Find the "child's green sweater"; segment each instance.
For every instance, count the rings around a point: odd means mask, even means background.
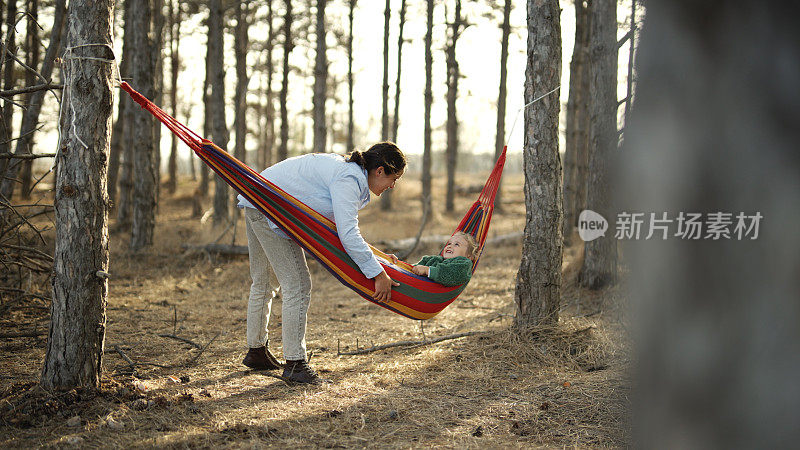
[[[440,284],[450,286],[455,286],[463,284],[471,279],[473,263],[469,258],[461,256],[446,259],[438,255],[431,255],[429,256],[423,256],[417,265],[429,266],[429,273],[428,277],[432,280]]]

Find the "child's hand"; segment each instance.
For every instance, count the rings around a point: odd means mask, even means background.
[[[389,256],[393,264],[397,264],[400,261],[398,257],[394,254],[387,254],[387,256]]]
[[[424,276],[428,276],[429,270],[430,269],[426,266],[422,265],[416,265],[412,267],[412,269],[413,273],[417,275]]]

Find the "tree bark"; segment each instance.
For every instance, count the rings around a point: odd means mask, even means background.
[[[327,98],[328,65],[326,54],[326,38],[325,15],[326,0],[317,0],[316,25],[316,53],[314,74],[315,76],[313,102],[314,128],[314,139],[313,146],[314,152],[322,153],[326,151],[327,131],[325,109],[325,105]]]
[[[112,207],[117,209],[118,219],[118,223],[120,221],[119,216],[122,207],[121,203],[128,200],[120,200],[122,196],[129,197],[129,190],[124,192],[120,189],[117,189],[118,180],[122,179],[120,174],[121,162],[127,153],[124,149],[124,128],[127,120],[126,109],[132,101],[127,95],[119,96],[117,111],[117,117],[114,123],[112,133],[107,186],[108,190],[109,200]],[[131,48],[127,38],[124,37],[121,60],[119,67],[120,75],[124,77],[128,76],[128,70]],[[123,30],[129,21],[130,0],[121,0],[123,7]]]
[[[23,115],[23,119],[20,132],[20,138],[17,142],[14,154],[31,154],[32,148],[33,136],[32,132],[36,127],[44,98],[47,93],[44,89],[30,95],[30,105]],[[40,74],[46,79],[51,79],[57,53],[61,46],[66,10],[66,0],[59,0],[55,6],[50,42],[46,51]],[[10,199],[13,193],[17,171],[20,167],[17,161],[8,163],[7,170],[0,170],[3,175],[1,196]]]
[[[180,43],[180,27],[182,18],[180,2],[177,0],[170,0],[169,7],[169,22],[170,40],[169,44],[170,52],[170,100],[171,110],[173,117],[177,117],[178,113],[177,96],[180,61],[179,49]],[[178,141],[177,135],[171,132],[171,139],[170,154],[168,162],[168,174],[169,180],[167,186],[167,190],[170,194],[174,194],[177,188],[177,163]]]
[[[617,78],[616,0],[594,0],[591,9],[591,46],[590,55],[591,71],[589,108],[591,116],[590,131],[590,159],[587,204],[587,208],[598,213],[608,220],[613,219],[610,201],[610,161],[617,146],[617,128],[616,124],[617,98],[616,90]],[[616,242],[610,235],[596,239],[585,244],[583,265],[579,274],[579,279],[582,286],[592,289],[598,289],[615,282],[617,275],[617,251]]]
[[[589,158],[588,134],[589,130],[589,116],[588,112],[589,94],[590,66],[588,62],[590,29],[590,12],[593,0],[587,0],[587,6],[581,1],[575,1],[576,28],[572,59],[570,63],[569,95],[566,118],[566,145],[564,157],[564,216],[563,231],[566,244],[576,227],[579,213],[586,207],[587,181]]]
[[[130,248],[135,252],[152,245],[155,224],[156,182],[155,152],[154,121],[151,115],[134,108],[129,108],[130,116],[125,135],[126,148],[133,149],[132,156],[133,190],[131,197],[132,215]],[[152,52],[152,48],[155,44],[150,37],[152,21],[152,3],[148,0],[131,0],[130,24],[126,24],[131,35],[132,55],[130,63],[133,86],[147,98],[153,98],[155,93],[155,79]]]
[[[16,54],[16,34],[15,30],[17,9],[17,5],[16,0],[9,0],[7,4],[6,30],[5,43],[6,54],[0,56],[4,60],[3,71],[3,89],[8,90],[13,89],[15,84],[15,67],[16,63],[10,54]],[[2,109],[2,121],[0,125],[2,128],[0,135],[0,153],[9,153],[11,148],[11,144],[13,137],[13,118],[15,105],[10,102],[3,102]],[[19,165],[23,161],[15,161],[15,165]],[[0,173],[6,172],[5,168]]]
[[[151,55],[153,71],[154,87],[153,98],[156,105],[164,105],[164,81],[163,58],[165,17],[163,13],[164,4],[164,0],[152,0],[152,10]],[[157,120],[151,120],[153,128],[154,156],[153,166],[154,164],[155,185],[154,183],[156,201],[155,208],[159,205],[157,201],[160,197],[161,183],[161,146],[162,124]]]
[[[503,11],[500,66],[500,80],[497,107],[497,120],[495,150],[495,160],[499,157],[505,145],[505,124],[507,89],[507,67],[509,39],[511,29],[510,24],[511,0],[505,0]],[[501,183],[498,187],[495,199],[495,212],[503,212]],[[502,183],[502,177],[500,181]]]
[[[348,111],[347,152],[351,151],[355,149],[354,127],[354,107],[353,92],[354,88],[353,65],[353,33],[354,11],[357,0],[349,0],[348,27],[347,55],[348,61],[348,72],[347,76],[348,82]]]
[[[248,30],[249,26],[248,22],[249,6],[243,0],[239,0],[236,6],[236,19],[237,21],[234,32],[234,49],[236,64],[236,84],[234,98],[234,106],[235,110],[234,121],[234,129],[236,134],[234,156],[245,164],[246,162],[246,146],[245,148],[247,129],[246,123],[247,109],[247,104],[246,100],[249,81],[249,76],[247,72],[247,56],[249,44]]]
[[[425,38],[425,74],[426,78],[424,94],[424,144],[422,160],[422,171],[421,175],[423,211],[427,210],[431,212],[432,204],[431,162],[432,144],[431,112],[432,104],[432,68],[433,64],[432,57],[432,39],[434,0],[427,0],[427,26]]]
[[[292,14],[292,0],[285,0],[286,8],[284,19],[283,68],[282,66],[283,74],[281,90],[279,96],[281,119],[281,126],[280,130],[281,138],[281,142],[278,150],[277,161],[282,161],[288,157],[288,145],[289,131],[287,103],[290,71],[289,62],[289,57],[293,47],[291,28],[293,19]]]
[[[203,87],[203,110],[204,114],[203,131],[203,136],[207,138],[211,137],[212,123],[211,90],[211,82],[212,72],[211,63],[212,59],[211,54],[212,46],[208,40],[206,47],[205,70],[205,75]],[[204,198],[208,195],[210,180],[210,167],[206,164],[200,163],[201,179],[199,189],[201,197]],[[206,26],[209,27],[210,15],[207,19]]]
[[[38,68],[40,59],[40,50],[41,42],[38,31],[38,0],[27,0],[27,9],[29,16],[27,22],[25,43],[26,51],[26,64],[32,68]],[[21,195],[23,199],[29,199],[32,180],[32,160],[23,161],[20,177],[21,181]],[[34,86],[38,80],[36,75],[30,71],[26,71],[26,87]],[[26,148],[24,152],[28,154],[32,153],[33,135],[31,135]],[[28,94],[26,97],[26,109],[32,108],[33,94]],[[24,131],[21,127],[20,132],[20,136],[24,135]],[[17,144],[18,148],[22,139],[21,137]],[[23,112],[23,121],[26,114]]]
[[[275,32],[273,23],[274,15],[271,2],[268,2],[268,11],[267,15],[268,29],[266,48],[266,99],[265,111],[266,123],[263,132],[265,136],[263,149],[261,153],[262,157],[258,168],[270,166],[272,164],[275,141],[275,121],[274,92],[272,87],[274,71],[273,57],[273,53],[275,45]]]
[[[459,125],[457,115],[456,104],[458,96],[458,84],[460,76],[460,70],[456,55],[456,48],[463,24],[461,16],[461,0],[455,0],[455,13],[453,21],[450,25],[450,40],[446,47],[447,81],[447,122],[446,126],[447,134],[446,161],[447,185],[445,210],[451,213],[454,209],[455,187],[455,177],[459,143]]]
[[[389,93],[388,70],[389,46],[390,16],[391,18],[390,0],[386,0],[384,12],[383,61],[382,103],[381,130],[381,140],[386,141],[389,137],[389,122],[388,99]]]
[[[399,14],[399,21],[397,65],[397,72],[395,90],[395,98],[393,119],[391,139],[396,143],[399,125],[399,111],[401,86],[402,52],[404,41],[404,30],[406,14],[406,0],[401,0],[401,6]]]
[[[109,188],[109,192],[117,210],[117,227],[124,228],[129,228],[131,223],[132,207],[131,203],[132,189],[132,170],[134,148],[129,146],[129,139],[125,136],[131,133],[132,114],[136,113],[132,100],[121,95],[119,105],[117,122],[114,127],[112,139],[112,149],[109,181],[113,184]],[[134,20],[131,9],[134,0],[124,0],[124,11],[125,33],[123,45],[123,61],[121,65],[122,74],[127,77],[131,76],[131,62],[136,51],[132,37],[136,33],[132,31]],[[119,166],[114,165],[119,160]],[[140,85],[135,88],[141,89]]]
[[[526,220],[521,263],[517,279],[515,295],[516,310],[515,323],[520,328],[557,324],[560,299],[562,252],[563,244],[561,230],[562,212],[561,167],[558,130],[560,103],[558,95],[545,97],[525,110],[525,144],[524,153]],[[526,70],[525,103],[530,102],[560,84],[561,66],[561,47],[560,8],[557,0],[534,1],[528,0],[527,6],[528,18],[528,61]]]
[[[634,59],[636,51],[636,34],[637,30],[636,15],[636,10],[637,0],[631,0],[630,34],[629,41],[628,63],[626,85],[627,83],[627,94],[625,98],[624,122],[626,127],[630,116],[634,93]]]
[[[227,148],[229,137],[225,119],[225,98],[223,44],[223,12],[221,0],[211,0],[209,3],[208,46],[211,92],[210,102],[211,112],[211,127],[212,141],[221,148]],[[213,205],[213,222],[216,227],[229,220],[229,188],[227,184],[219,175],[215,175],[215,193]]]
[[[389,43],[391,9],[390,8],[390,0],[386,0],[384,12],[383,68],[382,99],[381,141],[387,141],[389,138],[389,111],[388,107],[389,87],[388,77]],[[390,210],[392,205],[392,190],[387,190],[380,196],[380,204],[381,210],[385,211]]]
[[[105,312],[108,289],[105,273],[108,269],[108,201],[106,185],[107,157],[109,151],[113,97],[112,85],[113,65],[108,62],[86,59],[68,59],[62,67],[65,82],[64,101],[65,120],[61,124],[63,130],[57,162],[55,198],[54,202],[56,231],[53,276],[53,297],[47,349],[41,376],[41,384],[47,389],[67,389],[80,386],[99,387],[106,321]],[[108,47],[96,45],[74,49],[73,56],[112,59],[112,18],[114,1],[108,0],[71,0],[69,6],[69,25],[66,46],[73,47],[88,43],[104,44]]]

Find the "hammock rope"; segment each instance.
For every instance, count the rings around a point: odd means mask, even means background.
[[[413,319],[422,320],[432,318],[456,299],[466,286],[443,286],[425,277],[416,275],[411,271],[412,265],[402,261],[394,265],[387,254],[369,245],[389,277],[401,284],[393,288],[392,299],[384,304],[373,299],[374,281],[365,277],[344,249],[337,235],[335,223],[298,200],[225,151],[179,122],[132,88],[128,83],[124,82],[120,85],[141,107],[152,114],[193,150],[195,154],[241,195],[246,198],[291,238],[316,259],[339,281],[367,300],[396,313]],[[505,146],[477,200],[469,209],[454,232],[462,231],[475,237],[479,248],[473,272],[477,267],[486,239],[494,207],[494,202],[506,157]]]

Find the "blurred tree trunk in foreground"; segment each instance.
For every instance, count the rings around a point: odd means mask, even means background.
[[[525,109],[525,141],[524,154],[526,219],[521,262],[517,278],[515,297],[516,307],[515,325],[523,329],[540,325],[557,324],[560,298],[562,247],[561,223],[562,219],[561,162],[559,152],[558,128],[560,105],[559,97],[555,91]],[[528,0],[527,6],[528,42],[528,61],[526,70],[525,97],[526,104],[548,92],[560,84],[561,66],[561,47],[560,12],[558,0]]]
[[[588,144],[589,124],[588,106],[589,102],[590,66],[588,59],[589,54],[590,24],[590,11],[592,7],[592,0],[586,1],[586,7],[583,0],[577,0],[575,4],[575,40],[570,68],[569,87],[566,120],[563,187],[564,201],[564,213],[563,234],[567,244],[577,224],[578,217],[581,211],[586,208],[587,178],[589,159],[589,148]]]
[[[610,172],[611,159],[618,147],[617,128],[617,41],[616,0],[593,0],[590,10],[590,92],[589,109],[591,114],[589,136],[590,161],[588,184],[587,208],[598,213],[613,224],[613,219],[610,202]],[[615,282],[617,275],[617,243],[611,234],[585,243],[583,265],[579,274],[579,280],[582,286],[591,289],[598,289]]]
[[[69,6],[69,29],[66,41],[67,48],[89,43],[102,44],[75,49],[71,56],[88,59],[66,59],[62,67],[65,82],[63,131],[57,163],[55,197],[55,226],[56,234],[53,273],[53,297],[48,342],[40,383],[47,389],[68,389],[80,386],[99,387],[106,321],[105,312],[109,283],[104,275],[108,269],[108,201],[106,183],[113,99],[112,83],[114,68],[110,62],[87,58],[113,59],[112,24],[113,0],[71,0]]]
[[[792,2],[698,2],[687,0],[649,1],[639,47],[635,104],[624,146],[620,210],[670,215],[673,220],[679,213],[704,212],[703,233],[710,231],[708,213],[730,213],[729,238],[686,240],[676,237],[628,241],[624,249],[632,272],[630,282],[637,366],[634,416],[637,448],[793,448],[800,440],[800,391],[797,380],[800,369],[800,234],[796,233],[800,217],[800,158],[796,145],[800,140],[800,32]],[[739,227],[739,214],[743,213],[745,230]],[[669,225],[672,233],[679,227],[677,220]]]
[[[227,149],[229,136],[225,118],[225,100],[223,44],[223,10],[221,0],[209,0],[208,36],[208,59],[209,77],[211,88],[211,94],[209,99],[210,107],[210,120],[212,141],[220,148]],[[218,226],[229,220],[229,186],[219,175],[215,175],[215,192],[213,204],[213,224]]]

